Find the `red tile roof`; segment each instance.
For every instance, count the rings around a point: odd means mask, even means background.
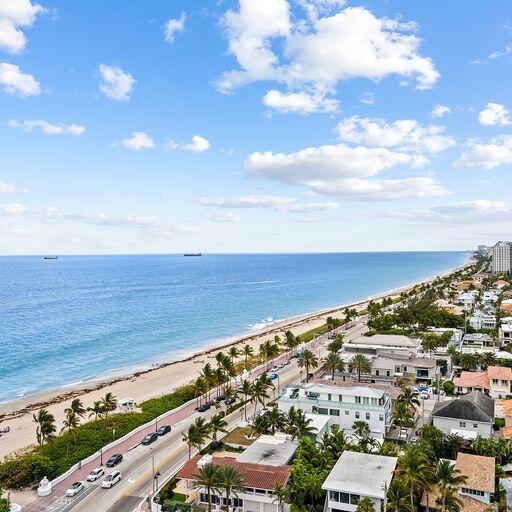
[[[489,389],[489,380],[487,372],[480,372],[462,371],[460,377],[453,378],[453,382],[455,386],[466,388],[478,388]]]
[[[487,372],[489,379],[496,378],[494,379],[512,380],[512,369],[508,367],[490,366],[489,365]]]
[[[291,467],[286,465],[282,466],[269,466],[261,464],[243,463],[231,458],[225,457],[216,457],[214,456],[211,463],[220,467],[231,466],[238,469],[242,472],[244,486],[261,489],[274,490],[276,484],[286,485],[291,473]],[[198,455],[186,462],[184,466],[180,469],[176,476],[182,479],[195,479],[198,474],[198,470],[197,463],[202,456]]]

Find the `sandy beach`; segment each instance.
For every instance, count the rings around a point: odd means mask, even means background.
[[[92,406],[94,401],[98,400],[108,392],[112,392],[118,399],[133,398],[137,404],[152,397],[168,393],[177,388],[194,380],[198,375],[203,365],[213,361],[216,353],[233,345],[239,348],[246,344],[252,346],[256,352],[262,342],[277,335],[283,338],[285,331],[290,330],[297,335],[322,325],[328,316],[342,318],[344,309],[348,307],[363,310],[369,301],[383,298],[396,296],[418,284],[432,282],[436,276],[418,282],[370,297],[365,300],[303,315],[276,322],[258,331],[204,350],[184,360],[163,363],[158,367],[112,378],[86,382],[70,388],[62,388],[33,395],[0,405],[0,429],[9,426],[10,432],[0,437],[0,460],[8,455],[26,448],[35,442],[35,426],[32,419],[32,412],[44,406],[55,416],[58,427],[62,424],[64,417],[64,409],[69,406],[72,399],[79,396],[85,407]],[[463,267],[458,267],[439,275],[445,276],[452,273]]]

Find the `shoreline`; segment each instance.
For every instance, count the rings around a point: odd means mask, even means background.
[[[323,325],[327,316],[341,317],[346,308],[363,309],[369,301],[396,296],[411,289],[417,285],[431,282],[438,277],[445,277],[471,264],[472,260],[470,256],[465,262],[458,266],[429,277],[349,303],[290,317],[276,321],[255,331],[221,340],[217,340],[191,350],[191,354],[176,360],[167,360],[156,366],[149,366],[151,363],[137,365],[137,370],[133,367],[125,372],[105,377],[99,377],[79,383],[70,383],[62,386],[9,401],[0,404],[0,424],[2,428],[9,425],[12,433],[0,437],[0,460],[6,455],[22,449],[34,443],[34,427],[31,416],[34,411],[41,408],[48,408],[55,416],[58,425],[63,418],[63,410],[73,398],[81,397],[86,408],[107,392],[112,392],[120,399],[130,397],[139,403],[152,397],[160,396],[193,381],[204,364],[209,361],[214,362],[214,355],[232,346],[252,345],[256,352],[260,343],[276,335],[283,337],[286,330],[292,330],[296,336]]]

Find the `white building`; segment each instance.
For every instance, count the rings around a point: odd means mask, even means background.
[[[476,301],[477,292],[473,291],[468,291],[470,292],[463,292],[458,295],[457,299],[462,305],[463,309],[467,310],[471,310],[474,305]]]
[[[495,303],[498,299],[499,297],[499,293],[495,290],[491,289],[491,290],[486,291],[482,294],[481,298],[481,302],[486,305],[491,305]]]
[[[492,271],[497,274],[504,273],[510,273],[511,269],[511,245],[509,242],[501,241],[495,244],[492,249]]]
[[[494,315],[488,314],[483,311],[475,311],[469,320],[469,325],[473,328],[477,330],[484,329],[494,329],[496,326],[496,318]]]
[[[286,412],[293,406],[301,409],[306,413],[324,415],[329,417],[329,428],[336,424],[348,434],[352,433],[352,426],[357,421],[365,421],[370,427],[373,437],[382,440],[389,430],[392,418],[391,410],[392,404],[391,393],[400,391],[390,386],[380,387],[363,383],[351,382],[322,381],[318,382],[297,385],[291,384],[283,388],[278,404],[279,409]]]
[[[502,345],[508,345],[512,340],[512,317],[504,317],[501,321],[501,325],[499,329],[499,340]]]
[[[419,341],[404,335],[390,335],[376,334],[371,336],[361,336],[344,342],[342,349],[342,354],[346,354],[351,356],[357,353],[362,353],[368,355],[378,355],[384,352],[398,352],[403,354],[407,354],[411,353],[416,354],[418,349]]]
[[[322,485],[322,489],[327,490],[325,512],[355,512],[358,503],[362,498],[369,497],[375,506],[375,510],[381,511],[384,503],[385,494],[391,483],[397,463],[397,458],[349,451],[347,449],[341,456]]]

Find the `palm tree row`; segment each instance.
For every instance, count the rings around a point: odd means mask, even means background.
[[[111,393],[107,393],[101,400],[95,401],[93,406],[85,409],[80,399],[78,398],[73,399],[69,407],[64,410],[65,418],[60,432],[66,431],[73,436],[74,442],[76,442],[76,430],[87,412],[90,412],[89,417],[95,416],[95,420],[102,418],[107,418],[109,413],[113,411],[117,408],[117,398]],[[43,408],[33,414],[33,420],[36,424],[36,438],[39,446],[54,440],[57,430],[55,416],[45,408]]]
[[[218,442],[217,437],[219,432],[226,433],[228,424],[225,419],[226,413],[221,411],[211,417],[210,421],[208,422],[203,418],[197,418],[189,428],[187,432],[182,434],[182,439],[188,446],[188,457],[191,457],[192,448],[197,448],[199,451],[208,438],[214,443]]]

